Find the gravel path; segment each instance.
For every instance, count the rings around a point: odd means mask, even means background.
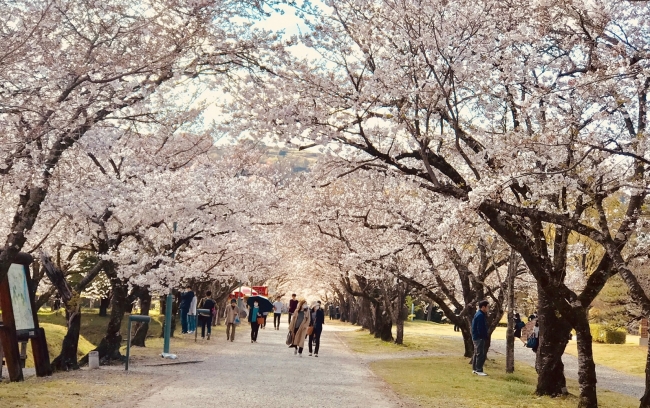
[[[154,392],[135,406],[141,408],[186,407],[191,400],[196,405],[203,397],[206,405],[228,406],[260,404],[264,406],[281,407],[352,407],[377,408],[400,407],[404,405],[382,380],[375,376],[364,361],[351,352],[335,335],[341,328],[326,325],[322,334],[319,358],[309,357],[306,348],[302,358],[296,356],[284,343],[286,336],[286,328],[276,331],[270,326],[259,332],[258,343],[251,344],[249,327],[243,324],[238,330],[235,342],[226,342],[225,336],[220,334],[205,344],[206,350],[212,347],[212,351],[201,363],[160,368],[174,373],[175,380],[165,387]]]
[[[644,378],[637,376],[629,375],[613,369],[600,365],[596,365],[598,387],[634,397],[639,398],[643,395],[645,387]],[[515,338],[515,361],[522,362],[534,367],[535,365],[535,354],[529,349],[524,347],[520,341]],[[565,368],[565,374],[567,378],[578,379],[578,362],[577,357],[565,353],[562,358]],[[492,340],[491,344],[490,351],[505,355],[506,349],[506,340]]]

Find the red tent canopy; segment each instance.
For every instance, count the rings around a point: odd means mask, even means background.
[[[258,295],[258,292],[251,288],[246,286],[243,286],[231,292],[231,297],[238,298]]]

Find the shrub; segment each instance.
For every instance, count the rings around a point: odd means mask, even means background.
[[[596,342],[608,344],[625,344],[627,332],[623,329],[617,328],[605,325],[595,324],[591,324],[590,327],[591,336],[593,341]]]

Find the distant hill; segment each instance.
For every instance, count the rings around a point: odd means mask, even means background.
[[[267,162],[271,163],[279,161],[285,161],[289,163],[293,172],[301,172],[308,171],[311,166],[318,161],[321,156],[315,148],[300,151],[297,149],[291,148],[267,147]]]

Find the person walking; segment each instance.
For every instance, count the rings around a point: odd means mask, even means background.
[[[207,309],[211,311],[207,314],[200,313],[198,317],[201,328],[201,339],[205,338],[206,327],[207,325],[207,340],[210,340],[212,323],[212,318],[215,313],[216,303],[211,297],[212,291],[207,291],[204,298],[202,298],[199,304],[199,309]]]
[[[224,313],[225,322],[227,330],[226,331],[227,336],[227,340],[234,342],[235,337],[236,325],[236,321],[238,321],[240,311],[236,304],[237,300],[233,298],[230,302],[230,306],[226,306]]]
[[[261,326],[262,329],[265,329],[267,321],[267,318],[270,312],[266,311],[264,312],[262,312],[263,320],[263,322]]]
[[[196,313],[197,307],[197,296],[195,295],[192,300],[190,306],[188,313],[188,334],[192,334],[195,332],[197,324],[197,315],[196,317],[197,311]]]
[[[335,311],[334,305],[332,304],[330,304],[329,307],[329,320],[333,320]]]
[[[460,309],[459,308],[455,308],[454,313],[455,316],[458,317],[459,317],[460,313]],[[454,327],[454,332],[456,332],[460,331],[460,327],[455,322]]]
[[[318,355],[320,344],[320,339],[323,328],[324,320],[324,312],[321,308],[321,302],[319,301],[313,306],[311,316],[311,320],[310,324],[312,328],[312,332],[309,336],[309,356],[312,356],[312,342],[314,346],[314,357],[318,357]]]
[[[190,286],[188,285],[185,290],[181,294],[179,307],[182,331],[180,332],[183,334],[188,334],[188,316],[192,302],[195,297],[195,295]]]
[[[485,345],[488,339],[488,333],[487,316],[489,305],[487,300],[483,300],[478,303],[479,309],[476,313],[472,321],[471,329],[474,346],[474,356],[472,361],[473,369],[473,374],[476,374],[480,376],[487,376],[487,374],[483,372],[483,367],[486,357]]]
[[[297,295],[295,293],[291,295],[293,296],[289,302],[289,318],[288,323],[290,324],[294,313],[298,305],[298,301],[296,298]]]
[[[521,335],[522,335],[521,331],[525,324],[521,319],[519,313],[515,313],[513,318],[514,336],[520,340],[521,340]]]
[[[297,305],[296,310],[292,316],[289,330],[292,335],[292,343],[289,347],[295,348],[294,355],[298,354],[301,358],[304,347],[304,341],[307,336],[307,332],[310,325],[310,315],[308,306],[305,300],[301,300]]]
[[[249,316],[249,320],[251,327],[251,344],[257,341],[258,332],[259,332],[260,325],[257,320],[258,317],[263,317],[259,310],[259,306],[257,301],[255,301],[250,311]]]
[[[279,298],[273,303],[274,315],[274,328],[275,330],[279,330],[280,326],[281,316],[283,307],[283,303],[281,302]]]

